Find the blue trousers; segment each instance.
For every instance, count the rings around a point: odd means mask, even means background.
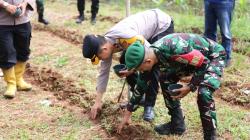
[[[217,24],[219,25],[222,38],[222,45],[225,49],[227,54],[226,60],[230,60],[231,59],[232,43],[231,41],[232,37],[230,29],[231,24],[232,16],[233,11],[235,2],[234,0],[227,0],[220,2],[210,2],[206,0],[204,0],[205,14],[205,32],[204,34],[206,37],[215,41],[217,41]]]

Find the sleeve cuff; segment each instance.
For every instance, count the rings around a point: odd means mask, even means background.
[[[129,112],[133,112],[137,110],[138,106],[139,105],[133,105],[133,104],[129,102],[127,105],[127,109]]]
[[[191,91],[194,92],[197,90],[197,86],[192,83],[189,83],[188,85]]]

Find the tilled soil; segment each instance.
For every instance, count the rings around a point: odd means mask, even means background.
[[[51,92],[60,100],[65,100],[69,101],[71,105],[75,105],[79,106],[83,109],[83,113],[89,113],[90,109],[90,105],[93,104],[94,97],[89,94],[84,88],[77,87],[74,83],[74,81],[63,77],[62,75],[48,68],[39,68],[35,66],[28,65],[26,75],[26,77],[30,79],[32,83],[38,86],[44,90]],[[138,124],[128,125],[130,126],[125,127],[121,134],[117,134],[116,131],[117,125],[120,123],[119,116],[122,116],[123,110],[120,109],[118,104],[115,103],[115,101],[107,101],[103,106],[102,115],[99,117],[101,124],[109,124],[110,129],[108,129],[108,133],[110,138],[121,139],[133,139],[140,138],[144,139],[152,137],[153,134],[149,130],[142,126]],[[103,125],[103,127],[107,130],[107,126]]]
[[[240,85],[238,82],[234,81],[227,81],[229,82],[224,82],[221,89],[216,92],[216,96],[217,95],[222,99],[230,103],[231,103],[242,106],[248,108],[250,108],[250,95],[248,94],[246,94],[243,92],[250,91],[250,83],[248,83]]]
[[[73,80],[68,79],[64,78],[63,77],[62,75],[48,68],[43,68],[39,69],[39,68],[34,66],[28,65],[27,68],[27,77],[33,78],[32,79],[32,84],[38,85],[41,88],[46,91],[48,91],[53,92],[56,97],[61,100],[64,100],[69,99],[70,103],[73,104],[77,104],[84,108],[89,108],[91,102],[94,98],[89,94],[88,94],[84,88],[78,87],[74,84]]]
[[[77,45],[81,44],[83,40],[83,35],[77,31],[71,30],[67,30],[62,28],[49,26],[43,26],[39,24],[35,23],[33,23],[32,26],[34,30],[43,31],[47,31],[57,36],[74,44]]]

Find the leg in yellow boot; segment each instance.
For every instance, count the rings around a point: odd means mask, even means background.
[[[4,96],[8,98],[12,98],[15,97],[16,89],[16,80],[14,67],[7,69],[2,69],[4,75],[4,79],[7,83],[7,88],[5,94],[4,92]]]
[[[15,66],[15,73],[16,79],[17,89],[21,91],[28,91],[32,89],[32,86],[24,81],[23,77],[25,70],[26,62],[17,62]]]

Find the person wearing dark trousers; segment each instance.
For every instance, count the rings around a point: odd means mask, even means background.
[[[97,65],[101,60],[101,64],[100,71],[98,77],[96,89],[96,95],[95,104],[91,108],[91,118],[94,119],[96,118],[97,114],[102,108],[102,97],[106,90],[108,83],[110,70],[112,63],[112,55],[116,53],[123,53],[120,57],[120,63],[125,64],[125,52],[129,46],[131,44],[138,40],[142,42],[145,46],[149,47],[151,43],[170,33],[174,33],[174,23],[170,16],[162,11],[158,9],[152,9],[150,10],[144,11],[130,16],[124,19],[115,25],[107,32],[103,35],[86,35],[83,42],[83,48],[82,46],[83,56],[86,58],[91,59],[92,64]],[[156,68],[154,72],[154,70],[148,73],[139,74],[140,80],[138,83],[138,74],[134,73],[122,73],[122,77],[126,77],[126,80],[129,86],[129,93],[137,92],[141,92],[145,96],[143,120],[148,121],[152,121],[154,118],[154,108],[155,102],[159,87],[158,82],[158,73]],[[144,90],[136,91],[136,87],[141,87],[141,83],[145,83],[144,82],[148,83],[150,88],[147,90],[140,88]]]
[[[44,20],[44,0],[36,0],[37,9],[38,17],[38,22],[42,23],[46,25],[50,24],[49,23],[45,18]]]
[[[78,19],[77,17],[76,23],[79,24],[83,22],[85,17],[84,13],[85,7],[85,0],[77,0],[77,6],[79,14]],[[96,16],[98,12],[99,8],[99,0],[90,0],[92,1],[91,10],[91,23],[94,24],[96,23]]]
[[[14,0],[16,1],[10,0],[0,0],[0,67],[3,71],[4,79],[7,84],[6,92],[2,95],[7,98],[11,98],[15,97],[16,91],[27,91],[32,89],[32,86],[26,82],[23,77],[25,70],[27,61],[28,61],[30,53],[31,27],[29,17],[31,10],[34,10],[34,6],[32,2],[27,0]]]
[[[227,54],[226,61],[226,67],[230,66],[231,62],[231,57],[232,45],[232,41],[231,43],[232,38],[231,31],[230,32],[232,16],[235,4],[235,0],[204,0],[205,14],[205,32],[204,34],[206,37],[215,41],[217,41],[217,22],[219,26],[222,38],[222,45],[225,49]]]

